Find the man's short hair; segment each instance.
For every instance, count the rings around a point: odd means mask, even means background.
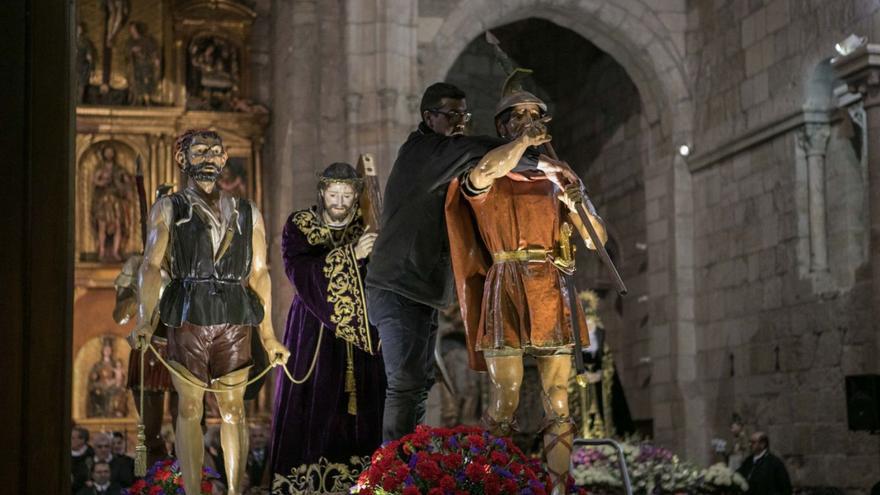
[[[89,430],[85,428],[80,426],[73,427],[73,431],[77,432],[84,442],[88,442],[90,437]]]
[[[110,465],[107,461],[100,460],[95,462],[94,463],[91,468],[91,473],[93,474],[95,470],[95,468],[99,465],[105,465],[110,469],[111,469]]]
[[[442,104],[442,98],[459,99],[463,99],[467,97],[463,91],[454,85],[444,82],[438,82],[429,86],[425,91],[422,97],[420,105],[420,115],[424,116],[424,111],[439,108]]]
[[[216,139],[222,144],[222,139],[218,133],[209,129],[188,129],[178,136],[175,143],[174,153],[175,155],[180,151],[187,152],[195,137],[195,136],[200,135]]]

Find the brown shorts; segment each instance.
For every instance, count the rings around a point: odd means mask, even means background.
[[[196,377],[206,383],[252,364],[251,345],[251,326],[224,324],[205,326],[197,326],[185,321],[180,328],[168,328],[168,353],[170,359],[182,365]]]

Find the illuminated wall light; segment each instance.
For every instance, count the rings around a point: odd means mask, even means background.
[[[686,157],[685,158],[689,156],[691,152],[691,148],[690,146],[686,144],[682,144],[679,148],[679,153],[682,157]]]

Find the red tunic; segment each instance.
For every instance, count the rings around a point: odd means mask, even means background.
[[[447,193],[446,211],[453,269],[472,356],[471,366],[476,369],[484,369],[482,354],[487,351],[499,355],[521,351],[529,354],[547,355],[570,349],[573,344],[568,294],[562,274],[552,262],[552,254],[557,245],[564,206],[557,198],[561,191],[542,174],[529,176],[512,173],[496,180],[488,191],[477,196],[463,194],[459,180],[452,182]],[[525,249],[543,249],[551,252],[545,259],[538,261],[493,261],[491,254]],[[582,341],[586,346],[588,341],[586,321],[581,314]]]

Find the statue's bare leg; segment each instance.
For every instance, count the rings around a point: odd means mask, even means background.
[[[231,388],[247,381],[249,368],[245,368],[230,373],[213,382],[216,388],[230,388],[229,392],[217,393],[216,397],[221,419],[220,435],[228,486],[228,495],[239,495],[244,476],[249,448],[249,432],[245,417],[244,394],[245,390],[243,387]]]
[[[200,494],[201,474],[204,458],[204,444],[201,423],[203,412],[203,405],[204,391],[172,373],[173,384],[179,395],[175,448],[184,484],[184,490],[187,495],[193,495]],[[172,363],[176,369],[189,379],[196,383],[203,383],[182,366]]]
[[[489,406],[484,417],[484,422],[487,429],[495,435],[508,436],[514,427],[513,419],[519,402],[519,397],[523,376],[523,368],[522,355],[515,356],[487,357],[486,361],[492,385]]]
[[[556,355],[537,358],[538,366],[542,382],[543,396],[546,423],[543,429],[544,443],[544,451],[548,468],[553,484],[553,494],[564,494],[570,466],[570,460],[575,427],[569,415],[568,400],[568,382],[571,369],[571,355]]]
[[[120,222],[116,222],[114,231],[113,240],[112,256],[114,260],[120,261],[121,257],[120,251],[122,234],[121,236]]]
[[[99,221],[97,230],[98,230],[97,236],[98,242],[98,260],[103,261],[105,257],[106,233],[106,222]]]

